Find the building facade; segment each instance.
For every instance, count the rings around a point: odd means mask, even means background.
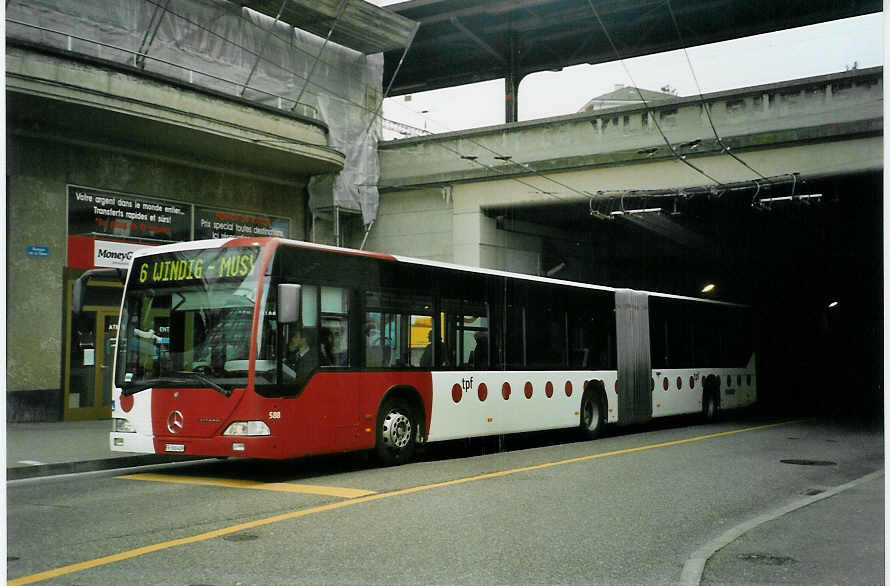
[[[144,44],[159,16],[148,2],[42,2],[8,4],[6,68],[7,130],[7,420],[11,422],[106,418],[110,413],[112,356],[123,285],[114,277],[89,280],[82,314],[71,311],[73,282],[92,268],[126,268],[130,253],[139,248],[177,241],[234,236],[278,236],[325,241],[335,236],[332,215],[362,218],[363,206],[351,185],[376,182],[376,148],[349,149],[358,133],[375,146],[380,127],[369,124],[381,94],[382,58],[334,45],[324,46],[323,67],[313,65],[324,41],[266,16],[220,1],[187,1],[164,15],[149,48]]]

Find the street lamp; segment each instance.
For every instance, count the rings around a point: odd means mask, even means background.
[[[708,283],[701,289],[701,293],[706,293],[704,294],[710,293],[714,291],[716,287],[714,283]]]

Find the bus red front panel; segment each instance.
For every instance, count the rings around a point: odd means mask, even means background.
[[[294,397],[264,397],[248,390],[238,389],[229,397],[210,389],[154,389],[152,395],[152,421],[156,452],[219,457],[244,457],[276,459],[374,448],[376,435],[377,415],[381,402],[390,390],[402,389],[415,394],[423,409],[424,435],[428,432],[432,400],[432,379],[428,372],[328,372],[315,375],[300,394]],[[267,435],[222,435],[235,422],[249,423],[254,429],[267,427]]]

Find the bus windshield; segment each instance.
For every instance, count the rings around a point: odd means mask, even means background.
[[[125,395],[156,386],[192,388],[213,388],[227,396],[238,386],[246,385],[254,310],[256,304],[258,248],[219,248],[210,250],[187,250],[136,258],[130,273],[122,311],[118,342],[115,381]]]

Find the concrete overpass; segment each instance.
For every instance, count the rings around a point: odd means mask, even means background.
[[[882,67],[747,88],[676,100],[651,107],[618,108],[533,121],[381,143],[381,210],[372,244],[379,249],[489,267],[507,267],[528,272],[544,272],[548,267],[540,265],[547,230],[584,234],[602,230],[590,213],[607,215],[621,208],[664,206],[675,223],[699,249],[713,250],[713,234],[691,237],[692,225],[684,224],[683,209],[692,199],[707,200],[719,194],[736,201],[803,193],[802,182],[879,171],[882,167]],[[420,237],[429,224],[419,222],[402,205],[405,200],[430,201],[422,213],[436,210],[438,239]],[[496,226],[508,216],[536,227],[542,238],[506,239]],[[707,104],[716,133],[706,115],[703,104]],[[698,207],[716,209],[723,204],[714,203]],[[580,272],[572,277],[585,280],[590,276]],[[414,239],[410,233],[410,225],[418,226]]]

